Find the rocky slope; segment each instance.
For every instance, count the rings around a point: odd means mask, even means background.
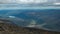
[[[8,20],[1,20],[0,18],[0,34],[60,34],[60,32],[53,32],[40,29],[31,28],[21,27],[16,26],[18,25],[10,24],[12,23]]]

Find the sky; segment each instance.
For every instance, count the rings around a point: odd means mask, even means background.
[[[18,3],[40,3],[47,2],[47,0],[17,0]]]
[[[0,0],[0,3],[41,3],[48,2],[48,0]]]
[[[44,4],[45,6],[48,6],[49,5],[49,2],[54,2],[55,0],[29,0],[29,1],[28,0],[0,0],[0,7],[1,7],[1,9],[7,8],[6,7],[9,7],[11,9],[12,6],[13,8],[19,8],[20,9],[20,8],[22,8],[22,9],[24,8],[25,10],[27,6],[27,8],[29,7],[30,8],[31,5],[32,8],[35,8],[36,7],[36,8],[39,8],[40,7],[41,8],[40,5],[42,6],[41,4]],[[54,3],[54,5],[53,6],[60,6],[60,3]],[[18,3],[17,5],[14,5],[14,4],[9,4],[9,3]],[[57,2],[60,2],[60,0],[57,1]],[[36,5],[36,3],[39,3],[39,4]],[[45,5],[45,3],[48,3]],[[21,6],[23,6],[23,8]],[[8,3],[8,4],[5,4]],[[19,4],[22,4],[22,5]],[[60,7],[57,7],[60,8]],[[40,3],[42,3],[40,4]],[[19,8],[19,7],[21,7]],[[36,5],[36,6],[35,5]],[[52,8],[52,7],[51,7]],[[53,7],[54,8],[54,7]]]
[[[60,2],[60,0],[0,0],[0,4],[12,3],[24,4],[32,4],[36,3],[34,4],[39,3],[49,3],[50,2],[51,3],[56,2]]]

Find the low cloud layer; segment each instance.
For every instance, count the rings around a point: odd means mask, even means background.
[[[29,4],[27,5],[32,4],[51,4],[49,3],[56,5],[60,5],[60,0],[0,0],[0,4]]]
[[[0,3],[18,3],[22,4],[23,2],[23,4],[28,3],[43,3],[55,1],[56,0],[0,0]],[[60,0],[58,0],[58,1],[59,1]]]

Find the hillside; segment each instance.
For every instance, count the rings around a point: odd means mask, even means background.
[[[17,25],[11,24],[12,23],[8,20],[4,20],[0,19],[0,34],[60,34],[60,32],[53,32],[40,29],[31,28],[19,27]]]

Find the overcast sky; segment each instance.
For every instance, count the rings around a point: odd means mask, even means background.
[[[47,0],[0,0],[0,3],[40,3],[47,2]]]
[[[0,3],[44,3],[49,1],[50,2],[54,1],[53,2],[56,0],[0,0]],[[58,3],[60,0],[57,0]]]

